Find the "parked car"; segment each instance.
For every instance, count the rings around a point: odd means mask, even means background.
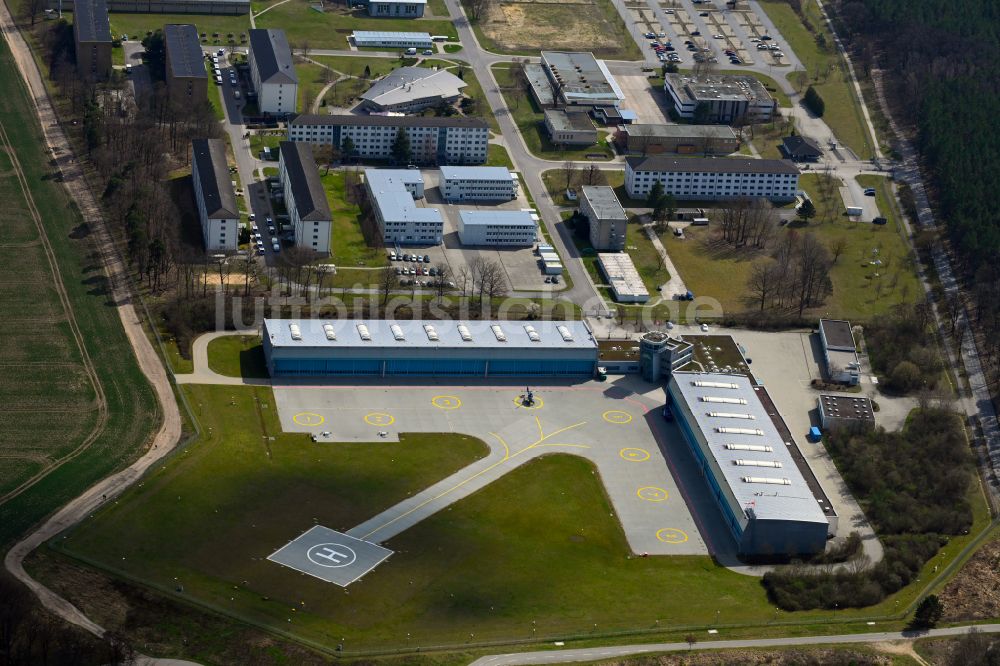
[[[425,254],[423,257],[423,262],[426,263],[430,263],[430,256]]]
[[[709,328],[707,324],[706,323],[702,323],[700,327],[700,330],[703,332],[708,332],[709,330]]]
[[[426,49],[421,53],[426,56],[429,55],[433,55],[434,53],[435,52],[431,49]]]
[[[887,223],[887,218],[885,217],[880,216],[878,217],[873,218],[872,223],[876,225],[886,225]]]
[[[864,189],[864,195],[867,196],[875,196],[876,194],[876,189],[872,187],[869,187]]]

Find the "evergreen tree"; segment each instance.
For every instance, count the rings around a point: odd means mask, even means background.
[[[397,133],[391,148],[391,154],[395,163],[409,163],[411,156],[411,147],[409,138],[406,132],[401,129]]]

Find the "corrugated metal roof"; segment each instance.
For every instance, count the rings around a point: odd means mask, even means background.
[[[169,24],[164,27],[165,46],[169,69],[176,77],[199,78],[208,78],[204,62],[204,58],[196,26],[191,24]]]
[[[708,444],[709,452],[721,469],[723,477],[718,484],[728,486],[743,509],[752,508],[759,520],[788,520],[826,523],[827,519],[759,398],[749,378],[745,376],[717,373],[674,372],[672,381],[685,401]],[[748,404],[721,410],[703,401],[704,397],[743,398]],[[753,471],[735,461],[750,459],[781,463],[781,468]],[[781,484],[756,480],[744,481],[745,477],[782,479]],[[746,449],[729,449],[727,445],[753,446],[751,456]],[[720,388],[724,384],[736,385],[736,388]],[[759,451],[756,447],[770,447],[769,451]],[[734,417],[723,415],[729,412],[740,415]],[[751,430],[762,434],[749,434]],[[719,432],[720,428],[731,432]]]
[[[581,321],[439,321],[417,320],[405,321],[383,320],[339,320],[265,319],[264,329],[273,346],[284,348],[323,348],[358,349],[411,347],[416,348],[474,348],[577,349],[596,350],[597,344],[586,324]],[[296,325],[301,340],[293,339],[290,325]],[[570,335],[568,341],[558,329],[564,325]],[[501,340],[492,327],[499,326],[505,340]],[[532,331],[539,340],[532,340]],[[392,326],[398,326],[398,332],[393,331]],[[370,340],[363,339],[364,332]],[[430,332],[424,326],[432,326]],[[463,340],[463,334],[470,339]]]
[[[332,217],[326,194],[319,176],[312,150],[311,144],[302,142],[281,141],[280,146],[280,159],[283,163],[291,186],[295,206],[300,219],[307,221],[331,221]]]

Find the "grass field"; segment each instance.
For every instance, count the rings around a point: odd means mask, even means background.
[[[221,121],[225,119],[224,102],[222,98],[222,86],[215,84],[213,71],[210,63],[207,60],[205,65],[208,76],[208,90],[207,94],[208,100],[213,109],[216,119]]]
[[[209,368],[216,373],[232,377],[263,378],[268,376],[262,348],[259,337],[251,336],[232,335],[214,339],[208,344],[207,351]]]
[[[777,0],[762,0],[760,4],[804,66],[808,74],[808,78],[825,102],[825,112],[823,118],[840,142],[848,146],[862,159],[870,159],[872,155],[872,141],[862,117],[861,110],[845,66],[833,45],[833,40],[814,0],[807,0],[802,3],[805,18],[817,33],[823,35],[829,47],[823,50],[817,45],[816,38],[805,27],[788,3]],[[795,84],[799,74],[792,72],[786,76]]]
[[[230,45],[228,35],[232,34],[237,45],[246,45],[240,36],[247,33],[250,28],[249,14],[237,16],[196,14],[159,14],[119,13],[115,12],[110,14],[111,31],[116,38],[126,33],[130,39],[141,40],[147,33],[160,29],[165,25],[173,23],[187,24],[193,23],[200,34],[205,34],[201,43],[223,47]]]
[[[355,267],[378,268],[388,266],[388,258],[382,250],[371,247],[366,241],[360,223],[361,210],[359,206],[346,200],[345,172],[341,171],[333,171],[321,177],[333,215],[331,250],[330,262],[343,267]]]
[[[504,166],[513,171],[514,166],[504,146],[494,144],[488,144],[487,166]]]
[[[0,218],[5,233],[0,249],[0,310],[5,316],[0,325],[0,393],[5,401],[0,424],[0,545],[7,543],[100,478],[133,457],[157,425],[158,412],[152,392],[138,370],[115,309],[108,306],[105,279],[93,254],[92,236],[52,172],[33,109],[5,43],[0,48],[0,82],[7,92],[0,101],[0,121],[10,143],[0,153],[0,194],[5,202]],[[54,284],[54,274],[9,155],[16,155],[27,189],[40,217],[70,310],[64,308]],[[35,484],[13,497],[7,493],[44,469],[51,470]],[[106,402],[106,419],[99,416],[95,380]]]
[[[849,222],[839,214],[843,206],[838,192],[830,201],[823,201],[817,186],[818,174],[803,174],[799,183],[811,196],[819,213],[807,228],[829,247],[843,241],[845,248],[830,273],[834,291],[822,310],[826,315],[859,320],[867,320],[889,311],[899,302],[915,302],[921,293],[907,243],[899,230],[899,219],[893,207],[888,206],[888,190],[882,190],[879,206],[890,222],[884,226]],[[668,253],[688,286],[695,294],[715,297],[726,310],[736,312],[744,310],[745,287],[752,261],[766,255],[760,252],[736,250],[715,240],[711,227],[694,228],[688,227],[684,241],[664,236],[663,241]],[[882,269],[880,278],[874,278],[874,268],[869,264],[875,247],[886,264]],[[832,222],[822,222],[826,208],[832,209]],[[777,233],[788,233],[789,227],[784,227]],[[885,188],[884,179],[873,177],[879,182]],[[797,225],[789,225],[797,231],[804,231]],[[879,280],[883,285],[879,288],[875,287]]]
[[[257,28],[280,28],[285,30],[292,48],[297,49],[308,47],[312,49],[346,49],[348,44],[347,38],[355,30],[393,31],[409,31],[426,32],[436,35],[446,35],[457,41],[457,32],[449,19],[418,19],[370,18],[365,9],[348,10],[345,6],[327,6],[328,10],[322,13],[311,9],[310,3],[303,0],[291,0],[285,3],[273,2],[259,4],[260,9],[271,7],[267,12],[255,19]]]
[[[516,104],[508,93],[504,91],[504,100],[530,152],[541,158],[549,160],[582,160],[591,159],[589,155],[600,155],[602,160],[610,160],[614,155],[611,149],[604,140],[608,134],[598,129],[598,142],[594,145],[580,148],[576,147],[562,149],[553,145],[544,126],[544,116],[541,110],[535,106],[534,100],[526,95]],[[512,84],[509,66],[498,65],[491,69],[501,89],[509,88]]]
[[[638,60],[642,57],[639,49],[610,0],[580,0],[556,3],[523,0],[515,2],[491,4],[480,20],[471,22],[478,40],[485,50],[501,53],[535,55],[541,50],[591,51],[599,58]]]

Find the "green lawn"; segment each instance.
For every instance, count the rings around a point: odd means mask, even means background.
[[[208,90],[207,94],[208,100],[212,107],[216,119],[221,121],[225,119],[224,102],[222,98],[222,86],[215,84],[213,70],[209,61],[206,61],[206,70],[208,77]]]
[[[231,16],[225,15],[187,14],[159,14],[119,13],[115,12],[110,14],[111,29],[116,38],[126,33],[130,39],[142,39],[145,35],[171,23],[189,24],[193,23],[201,34],[206,35],[202,39],[202,44],[229,46],[229,34],[233,35],[237,45],[246,45],[241,35],[246,34],[250,28],[249,15]]]
[[[806,19],[818,34],[822,34],[828,46],[825,50],[819,47],[814,37],[787,3],[779,0],[761,0],[761,6],[806,68],[808,81],[813,83],[825,102],[825,113],[823,118],[840,142],[848,146],[862,159],[869,159],[872,155],[871,140],[861,114],[860,106],[844,64],[833,44],[833,40],[814,0],[805,0],[802,4]],[[792,72],[787,74],[788,79],[797,85],[798,73]]]
[[[544,125],[544,116],[541,110],[535,106],[534,100],[526,95],[516,104],[509,95],[505,90],[504,95],[505,102],[529,150],[538,157],[549,160],[590,160],[590,155],[601,155],[603,160],[613,159],[614,153],[604,140],[608,133],[598,130],[598,143],[591,146],[562,149],[552,145]],[[492,72],[502,90],[512,85],[509,67],[503,65],[493,66]]]
[[[505,147],[495,144],[488,144],[487,166],[504,166],[513,171],[514,166]]]
[[[260,152],[265,148],[277,148],[281,141],[286,140],[287,136],[285,133],[279,130],[264,130],[264,131],[251,133],[250,140],[250,145],[251,153],[256,157],[260,158]]]
[[[337,75],[318,65],[306,62],[296,62],[295,69],[299,79],[297,105],[299,112],[307,114],[312,112],[312,103],[326,85],[328,78],[332,81],[337,78]]]
[[[207,346],[209,368],[215,372],[229,377],[263,378],[268,376],[262,347],[258,336],[233,335],[214,339]]]
[[[0,101],[0,121],[10,143],[0,151],[0,193],[5,205],[0,217],[6,243],[0,249],[0,311],[5,315],[0,327],[0,390],[6,410],[0,417],[0,497],[55,462],[49,473],[21,494],[0,500],[0,546],[6,545],[100,479],[134,459],[159,424],[159,411],[152,391],[139,370],[115,308],[109,306],[108,286],[99,263],[95,234],[86,225],[52,169],[32,104],[5,41],[0,47],[0,83],[6,92]],[[58,279],[61,283],[83,345],[107,402],[107,421],[101,422],[82,354],[53,281]],[[9,155],[16,156],[60,275],[54,276]],[[66,456],[89,441],[73,459]]]
[[[550,196],[556,205],[577,208],[578,202],[567,199],[565,195],[565,175],[561,169],[550,169],[542,173],[542,179]],[[617,197],[625,208],[633,208],[646,207],[646,201],[630,199],[624,189],[624,170],[607,170],[602,172],[608,185],[614,189]]]
[[[341,171],[333,171],[321,177],[333,215],[330,263],[346,268],[359,267],[375,268],[388,266],[388,258],[383,250],[371,247],[366,241],[361,226],[360,218],[361,212],[358,205],[347,201],[345,195],[345,173]],[[378,278],[372,276],[372,281]]]
[[[447,35],[457,41],[457,32],[449,19],[416,19],[370,18],[364,8],[350,11],[344,6],[327,5],[327,12],[318,12],[312,9],[310,3],[300,0],[292,0],[281,5],[275,2],[261,4],[262,8],[269,5],[271,9],[255,20],[257,28],[280,28],[285,30],[289,41],[293,48],[334,49],[347,49],[347,37],[356,30],[427,32],[436,35]]]
[[[658,287],[670,279],[670,274],[663,266],[656,249],[638,223],[628,223],[626,230],[626,249],[642,278],[650,297],[654,298],[659,294]]]
[[[463,46],[461,44],[449,43],[443,46],[444,51],[447,53],[456,53],[462,50]]]

